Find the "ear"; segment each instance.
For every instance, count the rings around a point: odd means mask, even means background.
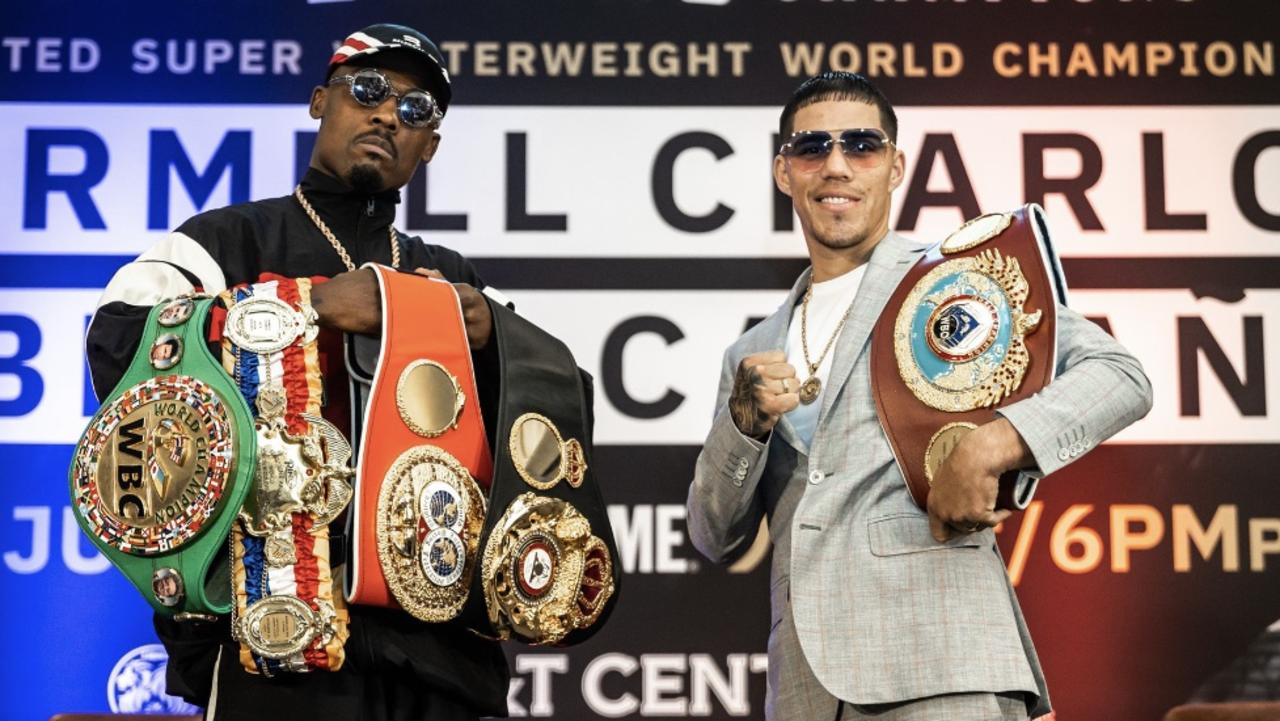
[[[424,147],[421,159],[421,163],[429,163],[432,159],[438,148],[442,136],[437,131],[432,131],[431,137]]]
[[[785,159],[780,155],[775,155],[772,169],[776,187],[781,192],[789,197],[792,195],[790,188],[790,179],[787,171]]]
[[[323,86],[318,86],[313,89],[310,101],[309,108],[310,117],[314,119],[321,119],[323,115],[323,109],[327,96],[327,88]]]
[[[894,146],[895,153],[891,169],[890,184],[890,188],[891,192],[899,187],[905,176],[905,153],[898,149]]]

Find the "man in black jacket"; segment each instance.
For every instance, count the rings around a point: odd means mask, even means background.
[[[446,278],[457,288],[478,376],[496,367],[490,311],[479,290],[486,287],[471,264],[458,253],[397,232],[392,225],[400,191],[422,162],[430,162],[440,142],[439,125],[450,99],[450,83],[439,50],[425,35],[404,26],[373,25],[349,36],[331,60],[325,84],[313,90],[309,113],[321,122],[308,172],[292,195],[199,213],[118,272],[106,289],[88,332],[87,349],[96,393],[101,399],[116,385],[134,355],[150,307],[194,289],[212,294],[270,273],[292,278],[322,276],[331,279],[313,286],[312,302],[321,330],[321,352],[325,357],[326,416],[341,428],[348,426],[346,378],[341,368],[341,332],[378,334],[381,322],[377,283],[371,270],[356,270],[363,263],[374,262]],[[345,662],[340,671],[258,676],[243,670],[225,618],[216,623],[183,622],[156,615],[156,630],[169,652],[168,691],[208,707],[211,720],[264,718],[404,720],[413,719],[473,719],[480,715],[505,715],[509,673],[499,645],[476,637],[456,623],[425,624],[400,611],[353,606]],[[481,383],[482,406],[496,400],[496,378]],[[340,542],[333,549],[333,564],[342,562]]]

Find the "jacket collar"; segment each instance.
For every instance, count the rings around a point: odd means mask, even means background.
[[[394,221],[397,204],[401,201],[399,188],[386,190],[371,194],[357,192],[344,182],[315,168],[309,168],[300,183],[304,195],[333,233],[350,250],[355,250],[361,239],[356,235],[368,236],[372,233],[385,242],[386,227]]]
[[[873,327],[898,284],[926,248],[891,231],[877,244],[868,262],[867,270],[854,301],[853,309],[833,351],[832,366],[822,396],[822,402],[814,438],[819,433],[834,401],[847,382],[854,366],[863,351]],[[761,349],[784,348],[794,307],[801,301],[810,281],[813,269],[810,265],[798,277],[783,303],[774,314],[760,324],[760,337],[764,344]],[[808,454],[785,414],[778,425],[780,435],[791,445]],[[805,369],[796,369],[803,377]]]

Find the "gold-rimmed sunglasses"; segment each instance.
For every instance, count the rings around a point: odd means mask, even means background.
[[[840,144],[845,161],[855,170],[868,170],[881,166],[887,154],[885,150],[896,144],[879,128],[857,128],[834,131],[818,130],[803,130],[793,133],[779,148],[779,154],[786,159],[794,170],[806,173],[815,171],[822,167],[835,145]]]

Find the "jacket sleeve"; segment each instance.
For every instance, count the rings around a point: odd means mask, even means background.
[[[224,274],[207,249],[180,229],[163,238],[136,259],[120,268],[113,276],[103,293],[86,335],[86,350],[95,394],[99,400],[105,397],[120,380],[135,354],[147,315],[154,305],[197,288],[210,293],[220,293],[226,286]]]
[[[745,436],[737,429],[728,410],[728,401],[737,365],[729,349],[725,354],[712,427],[697,460],[687,499],[687,520],[691,542],[704,556],[718,563],[728,563],[745,553],[754,539],[764,513],[764,505],[757,488],[764,471],[773,434],[763,443]]]
[[[1032,451],[1039,474],[1047,475],[1065,466],[1148,413],[1152,404],[1152,388],[1139,361],[1097,325],[1065,306],[1057,307],[1057,339],[1058,355],[1055,380],[1031,397],[1000,409],[998,413],[1010,421]]]

